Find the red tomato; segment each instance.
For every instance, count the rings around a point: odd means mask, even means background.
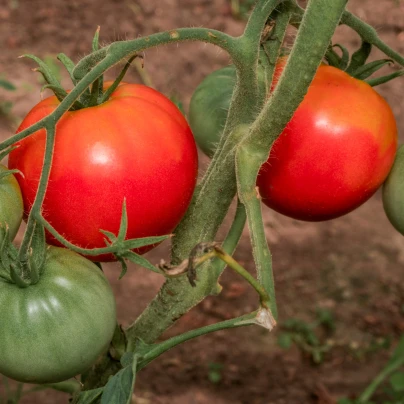
[[[75,245],[86,248],[106,247],[105,237],[99,230],[105,230],[118,234],[123,201],[126,197],[128,221],[127,239],[170,234],[178,224],[188,207],[195,187],[197,175],[197,154],[196,147],[190,128],[181,113],[171,101],[157,91],[143,85],[123,84],[117,88],[108,101],[98,106],[67,112],[58,123],[52,169],[43,207],[43,215],[58,232]],[[22,191],[26,214],[30,209],[35,197],[41,172],[45,143],[45,131],[41,130],[18,143],[19,147],[9,154],[9,167],[19,169],[23,174],[18,178]],[[53,96],[42,101],[31,110],[23,121],[18,131],[25,129],[50,113],[59,105],[58,100]],[[112,255],[88,257],[95,261],[114,260]],[[61,245],[49,234],[48,242],[55,245]],[[152,247],[136,251],[142,253]]]
[[[305,98],[280,136],[273,145],[267,162],[262,166],[257,180],[257,184],[264,203],[271,208],[283,214],[300,220],[315,221],[327,220],[341,216],[355,209],[369,199],[385,180],[393,163],[397,147],[397,131],[395,119],[387,102],[367,83],[353,78],[344,72],[331,66],[321,65],[318,70]],[[285,63],[284,59],[277,67],[276,81]]]

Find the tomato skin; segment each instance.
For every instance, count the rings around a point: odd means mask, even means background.
[[[332,219],[343,215],[355,209],[371,197],[384,181],[392,166],[397,147],[397,129],[393,113],[385,100],[365,82],[353,78],[344,72],[331,66],[322,65],[319,68],[307,94],[283,132],[273,145],[268,160],[261,169],[257,180],[257,184],[264,203],[278,212],[296,219],[311,221],[318,221]]]
[[[224,126],[226,120],[235,83],[236,83],[236,71],[233,65],[215,71],[209,75],[202,81],[193,94],[191,100],[189,110],[189,120],[196,142],[201,149],[207,156],[212,157]]]
[[[105,247],[104,235],[98,229],[118,233],[123,201],[126,197],[128,220],[127,238],[135,238],[162,235],[171,233],[183,216],[191,200],[197,177],[197,154],[195,142],[187,122],[175,105],[163,95],[146,86],[134,84],[122,84],[114,92],[108,101],[98,106],[66,113],[58,123],[53,164],[43,208],[43,215],[59,233],[76,245],[87,248]],[[45,144],[45,131],[41,130],[19,143],[19,147],[10,154],[9,166],[23,171],[24,177],[18,178],[23,194],[25,210],[29,211],[34,199],[39,180]],[[35,106],[23,121],[18,131],[25,129],[53,111],[60,104],[55,97],[49,97]],[[96,261],[114,260],[111,254],[89,258]],[[60,245],[54,238],[48,235],[48,243]],[[149,247],[136,252],[144,253]]]
[[[69,250],[50,246],[44,271],[37,284],[24,288],[20,288],[14,284],[8,283],[0,279],[0,307],[4,308],[0,314],[0,373],[18,381],[30,383],[52,383],[64,380],[86,371],[107,348],[112,338],[116,324],[116,315],[115,300],[110,286],[102,271],[92,262]]]
[[[23,201],[19,185],[13,174],[10,174],[0,179],[0,226],[8,226],[9,232],[10,240],[14,239],[21,224],[23,213]],[[6,167],[0,164],[0,173],[7,171]],[[0,234],[0,240],[2,237],[0,232]]]
[[[235,66],[231,65],[217,70],[208,75],[198,86],[192,96],[189,109],[189,122],[197,144],[200,148],[207,156],[212,157],[219,141],[225,124],[237,76]],[[258,74],[259,90],[261,94],[266,94],[265,71],[261,64],[259,66]]]
[[[390,222],[398,232],[404,235],[404,145],[401,145],[398,150],[396,156],[393,166],[383,186],[383,206],[386,214]]]

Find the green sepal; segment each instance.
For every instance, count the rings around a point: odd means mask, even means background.
[[[10,274],[12,282],[16,284],[17,286],[21,288],[25,288],[29,286],[30,284],[22,278],[21,271],[20,271],[15,263],[11,263],[10,268]]]
[[[372,46],[369,42],[363,41],[360,48],[352,54],[351,60],[346,70],[347,74],[353,74],[357,69],[365,64],[371,52]]]
[[[126,237],[128,226],[128,221],[126,203],[126,199],[125,197],[122,205],[122,209],[120,225],[119,232],[117,236],[118,241],[124,241]]]
[[[342,52],[342,56],[340,57],[340,61],[338,66],[335,66],[342,70],[346,70],[348,66],[350,56],[348,51],[345,46],[338,44],[336,44],[332,46],[334,47],[338,47]]]
[[[61,87],[59,87],[49,84],[45,84],[41,89],[41,95],[46,89],[50,89],[55,95],[58,99],[60,101],[61,101],[67,96],[67,92]],[[72,111],[85,108],[84,104],[77,100],[76,100],[70,109]]]
[[[97,80],[94,81],[91,87],[90,95],[88,101],[86,105],[89,107],[98,105],[98,100],[103,97],[102,96],[102,86],[103,80],[101,75]]]
[[[114,242],[118,239],[117,238],[114,233],[108,231],[102,230],[100,230],[101,233],[105,235],[108,239],[109,240],[105,239],[104,240],[107,246],[111,246],[113,242]]]
[[[394,63],[393,60],[389,59],[380,59],[382,60],[377,60],[369,63],[358,68],[352,75],[355,78],[360,80],[364,80],[383,67],[388,64]]]
[[[51,87],[49,87],[55,94],[59,101],[62,101],[66,97],[67,93],[63,88],[60,83],[51,70],[43,61],[34,55],[30,54],[25,54],[20,57],[29,58],[33,60],[37,63],[39,67],[34,70],[42,74],[46,82]]]
[[[88,101],[88,106],[93,106],[97,105],[100,99],[102,99],[103,93],[103,75],[102,75],[96,79],[93,83],[91,89],[89,97],[87,93]],[[92,52],[95,52],[99,50],[99,40],[100,26],[98,26],[93,38],[92,45]]]
[[[100,26],[98,26],[93,38],[92,45],[92,50],[93,52],[98,50],[99,48],[99,40]]]
[[[330,45],[324,57],[330,66],[336,67],[338,68],[339,67],[341,63],[341,59],[342,59],[333,48],[331,45]]]
[[[100,101],[100,104],[106,102],[109,98],[113,92],[119,85],[124,77],[132,62],[137,56],[137,55],[131,57],[125,65],[116,79],[113,83],[105,92],[102,97]]]
[[[62,87],[53,85],[51,84],[45,84],[41,89],[40,91],[41,95],[41,99],[43,93],[46,89],[50,89],[55,95],[58,99],[60,101],[62,101],[67,95],[67,93]]]
[[[121,280],[123,277],[127,272],[127,265],[124,258],[120,256],[117,256],[119,262],[121,266],[121,272],[118,279]]]
[[[164,274],[162,271],[150,263],[147,259],[140,255],[132,251],[129,251],[125,253],[120,256],[134,263],[154,272],[160,274]]]
[[[133,239],[125,240],[123,244],[125,248],[125,249],[129,250],[159,243],[173,236],[171,235],[164,235],[162,236],[156,236],[148,237]]]
[[[404,75],[404,70],[399,70],[395,72],[388,75],[375,78],[367,80],[365,80],[367,83],[373,87],[374,87],[378,85],[383,84],[396,78]]]
[[[73,84],[76,85],[77,81],[75,79],[73,75],[73,71],[75,67],[75,65],[73,61],[66,55],[63,53],[59,53],[57,56],[57,58],[63,65],[67,71],[68,72]]]

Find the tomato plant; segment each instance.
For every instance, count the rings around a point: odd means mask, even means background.
[[[15,144],[9,159],[10,168],[19,169],[27,226],[20,246],[2,242],[0,253],[0,303],[7,308],[0,316],[0,372],[17,380],[45,383],[61,380],[90,368],[80,384],[73,379],[62,387],[74,395],[73,404],[108,403],[127,404],[133,397],[136,374],[158,356],[181,343],[211,332],[255,324],[271,330],[277,325],[277,309],[271,254],[268,246],[257,183],[265,203],[282,213],[304,220],[323,220],[342,215],[365,201],[383,181],[392,164],[397,142],[396,124],[388,104],[371,87],[404,74],[404,69],[368,80],[376,70],[392,60],[404,67],[404,58],[380,40],[376,31],[346,10],[347,0],[310,0],[304,9],[294,0],[257,0],[242,35],[235,37],[216,30],[201,28],[183,28],[118,42],[99,48],[97,29],[90,53],[76,64],[61,52],[58,57],[68,72],[74,86],[68,93],[45,63],[33,55],[24,55],[34,60],[54,95],[32,108],[15,135],[0,144],[1,157]],[[196,146],[191,131],[179,110],[160,93],[142,85],[120,84],[132,61],[149,48],[184,41],[200,41],[217,45],[229,54],[232,65],[208,77],[192,97],[190,119],[200,146],[212,159],[193,196],[197,170]],[[165,277],[164,286],[138,317],[125,328],[116,327],[114,298],[101,271],[77,252],[98,261],[118,258],[125,276],[127,259]],[[202,300],[221,291],[219,279],[226,266],[244,278],[259,296],[259,303],[251,312],[160,340],[165,331]],[[170,261],[156,266],[138,255],[160,241],[175,228]],[[360,35],[363,44],[351,56],[342,45],[332,46],[332,36],[338,25],[346,25]],[[256,277],[232,257],[247,224],[256,272]],[[287,58],[280,58],[289,25],[297,28],[297,37]],[[114,82],[103,87],[103,73],[122,62],[126,63]],[[373,46],[390,58],[366,63]],[[238,203],[231,226],[227,226],[229,208],[236,198]],[[66,246],[73,251],[45,246],[45,229],[49,242]],[[113,342],[101,361],[94,363],[97,356],[106,350],[115,328]],[[217,243],[219,229],[228,230],[223,243]]]
[[[105,230],[117,234],[122,211],[122,202],[126,199],[128,222],[127,239],[168,234],[175,228],[188,207],[195,186],[197,174],[197,153],[192,134],[185,119],[175,105],[160,93],[144,85],[122,84],[114,91],[109,100],[100,105],[66,113],[58,123],[53,163],[43,208],[43,215],[57,231],[72,243],[85,248],[105,247],[104,235],[98,230]],[[24,174],[18,178],[23,195],[25,210],[28,214],[35,197],[41,171],[45,144],[45,131],[41,130],[18,144],[18,148],[11,152],[8,167],[18,169]],[[31,110],[23,121],[18,131],[22,130],[46,116],[60,104],[54,95],[42,101]],[[90,258],[98,261],[113,260],[113,255],[104,255]],[[52,236],[48,235],[48,242],[60,245]]]
[[[404,147],[402,144],[399,148],[392,168],[383,186],[383,204],[385,212],[392,225],[402,234],[404,234]]]
[[[0,313],[0,373],[19,381],[31,383],[51,383],[65,380],[85,371],[93,364],[101,353],[106,350],[112,338],[116,324],[116,313],[114,296],[107,280],[100,269],[94,264],[83,257],[69,250],[50,246],[42,275],[37,283],[26,288],[19,288],[16,284],[5,282],[0,277],[0,306],[4,308]]]
[[[15,237],[21,223],[23,214],[23,203],[20,188],[16,179],[13,174],[3,175],[6,173],[7,169],[4,165],[0,165],[0,175],[4,176],[0,178],[0,226],[3,227],[7,226],[9,230],[9,234],[11,241]]]
[[[268,160],[259,173],[257,184],[264,203],[278,212],[300,220],[316,221],[336,218],[353,210],[369,199],[385,180],[393,163],[397,145],[397,131],[395,119],[390,107],[384,99],[369,85],[332,66],[321,65],[318,69],[305,97],[282,133],[273,145]],[[275,78],[279,75],[275,71]]]

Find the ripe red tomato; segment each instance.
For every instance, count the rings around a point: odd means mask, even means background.
[[[315,221],[327,220],[341,216],[353,210],[370,198],[381,185],[388,174],[393,163],[397,147],[397,131],[395,119],[387,102],[367,83],[353,78],[346,73],[331,66],[321,65],[304,99],[280,136],[273,145],[267,162],[262,166],[257,180],[257,184],[264,203],[271,208],[283,214],[300,220]],[[275,80],[278,80],[286,60],[281,60],[276,69]]]
[[[127,238],[135,238],[162,235],[171,233],[183,216],[191,200],[197,177],[197,154],[196,147],[190,128],[178,108],[168,99],[157,91],[143,85],[133,84],[122,84],[113,93],[108,101],[98,106],[67,112],[58,123],[53,162],[48,186],[43,206],[43,215],[58,232],[75,245],[87,248],[105,247],[104,235],[98,230],[105,230],[118,234],[123,201],[126,197],[128,220]],[[26,214],[30,211],[35,196],[41,172],[45,143],[45,130],[41,130],[18,143],[19,147],[10,153],[9,167],[19,169],[23,174],[18,177],[23,196]],[[59,105],[58,100],[53,96],[42,101],[31,110],[21,124],[18,131],[25,129],[50,113]],[[112,254],[88,258],[97,261],[113,260]],[[52,236],[48,235],[48,243],[60,245]],[[142,253],[151,248],[143,248],[138,252]]]

